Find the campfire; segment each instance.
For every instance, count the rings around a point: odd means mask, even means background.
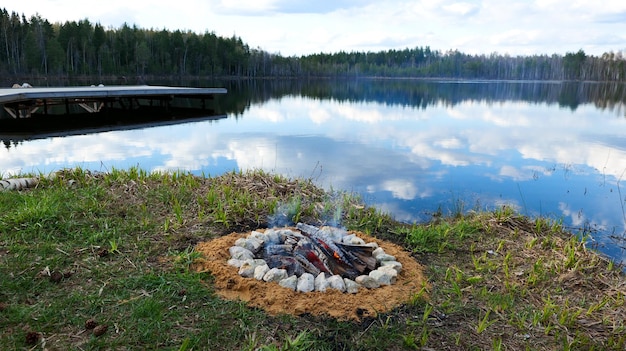
[[[308,225],[276,225],[269,229],[246,232],[236,232],[198,244],[194,249],[202,255],[194,264],[194,269],[199,272],[210,272],[214,278],[212,284],[217,294],[227,300],[246,302],[248,306],[260,308],[272,315],[285,314],[299,315],[308,314],[333,317],[342,320],[361,320],[390,310],[419,296],[424,296],[429,288],[422,266],[402,246],[361,233],[333,227],[322,227],[311,230],[332,239],[326,239],[340,248],[339,244],[365,246],[364,250],[371,250],[371,256],[376,259],[375,270],[367,267],[353,279],[332,272],[333,263],[325,263],[319,274],[307,272],[305,267],[315,266],[307,256],[308,241],[312,241]],[[300,269],[288,257],[275,267],[270,268],[271,252],[278,252],[278,256],[292,257],[294,250],[293,260],[300,261],[305,258]],[[321,262],[327,257],[336,258],[333,251],[316,248],[317,240],[310,244],[316,253],[322,252]],[[277,249],[265,249],[276,245],[290,245]],[[280,284],[289,288],[276,288]],[[355,270],[362,266],[357,263]],[[278,283],[269,283],[265,281],[273,281]]]
[[[340,228],[327,226],[317,227],[299,222],[295,227],[270,228],[263,231],[252,231],[248,236],[237,239],[234,245],[229,248],[230,258],[227,263],[238,268],[240,276],[266,282],[276,282],[281,286],[302,293],[317,291],[322,292],[333,289],[349,293],[356,293],[361,289],[375,289],[382,286],[394,284],[398,275],[402,269],[402,264],[393,256],[388,254],[374,242],[366,243],[363,239]]]

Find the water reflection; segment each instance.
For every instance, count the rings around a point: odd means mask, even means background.
[[[598,230],[593,237],[605,252],[618,260],[625,259],[619,243],[609,239],[610,234],[623,235],[625,223],[623,187],[621,183],[626,172],[626,119],[622,117],[623,89],[594,84],[480,83],[393,81],[371,82],[307,82],[289,81],[274,87],[265,81],[239,87],[228,86],[231,97],[219,102],[229,118],[212,122],[208,121],[129,131],[114,131],[90,135],[22,142],[1,152],[0,165],[3,174],[36,171],[48,172],[63,167],[79,166],[99,170],[137,165],[149,170],[185,169],[200,174],[217,175],[229,170],[262,169],[296,177],[310,177],[324,187],[359,192],[368,203],[391,213],[398,219],[409,222],[424,221],[435,211],[451,212],[475,209],[488,209],[507,204],[530,216],[541,215],[563,220],[568,226]]]
[[[591,104],[600,109],[614,112],[619,115],[624,115],[624,104],[626,100],[626,85],[618,83],[518,81],[513,82],[441,81],[405,79],[377,80],[361,79],[357,80],[282,80],[278,81],[266,80],[248,82],[236,81],[221,82],[217,81],[208,82],[195,80],[177,82],[182,85],[210,86],[214,84],[227,87],[230,93],[223,104],[230,114],[240,115],[242,110],[254,104],[287,95],[305,96],[317,100],[335,100],[347,102],[376,102],[380,104],[419,108],[423,109],[441,104],[454,106],[467,100],[478,101],[497,104],[506,101],[526,102],[532,104],[547,104],[575,110],[581,105]]]

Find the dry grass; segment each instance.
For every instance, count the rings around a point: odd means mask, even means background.
[[[427,258],[434,287],[429,303],[433,306],[428,346],[433,341],[437,349],[479,348],[484,349],[525,349],[542,350],[565,349],[623,349],[626,345],[626,307],[626,283],[623,272],[607,259],[589,249],[576,237],[562,230],[559,225],[540,219],[534,221],[509,213],[504,216],[500,213],[484,213],[458,221],[472,221],[480,225],[480,230],[474,235],[455,242],[451,240],[450,249],[438,254],[429,254]]]

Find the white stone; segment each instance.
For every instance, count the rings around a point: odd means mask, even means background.
[[[263,280],[267,282],[278,282],[288,277],[287,271],[284,269],[272,268],[263,276]]]
[[[375,242],[370,242],[363,245],[371,247],[375,248],[379,248],[379,245]]]
[[[256,238],[248,238],[248,243],[251,248],[247,248],[250,250],[254,253],[257,253],[264,245],[264,241],[260,239]]]
[[[315,278],[312,274],[308,273],[304,273],[298,278],[297,283],[297,289],[295,289],[299,292],[310,292],[315,290]]]
[[[318,275],[315,279],[315,290],[320,292],[324,292],[329,286],[329,284],[326,278],[325,273],[322,272],[318,274]]]
[[[345,283],[343,279],[340,275],[334,275],[326,279],[329,285],[329,287],[336,289],[342,292],[345,292],[346,288]]]
[[[379,269],[374,270],[369,273],[369,276],[375,279],[381,285],[390,285],[396,282],[397,273],[393,268],[387,269],[383,269],[379,268]]]
[[[266,264],[265,260],[261,259],[248,259],[242,260],[230,259],[229,261],[233,260],[233,264],[236,264],[236,261],[239,261],[240,263],[238,267],[239,268],[245,264],[251,265],[253,269],[254,268],[261,265],[265,265]]]
[[[365,241],[364,240],[360,238],[355,236],[350,240],[349,244],[356,245],[364,245],[365,243]]]
[[[342,242],[346,244],[350,244],[352,239],[356,238],[356,235],[354,234],[348,234],[350,235],[346,235],[342,238]]]
[[[300,232],[296,232],[289,228],[278,228],[280,229],[276,229],[279,234],[287,236],[296,234],[297,236],[299,233]]]
[[[385,261],[396,261],[396,260],[395,256],[384,253],[376,256],[375,257],[378,263],[381,263]]]
[[[396,261],[383,261],[379,264],[381,264],[381,267],[391,267],[397,271],[397,273],[400,273],[402,269],[402,265],[400,262]]]
[[[285,228],[281,229],[278,229],[277,232],[277,242],[283,243],[287,237],[292,236],[297,236],[301,235],[299,232],[297,233],[289,229]]]
[[[253,253],[257,253],[263,246],[264,242],[258,239],[254,238],[240,238],[235,241],[235,245],[247,249]]]
[[[280,242],[281,238],[281,237],[278,232],[274,229],[269,229],[265,231],[266,243],[267,242],[276,243]]]
[[[394,267],[390,266],[382,266],[376,269],[385,272],[386,272],[391,275],[396,276],[398,275],[398,272]]]
[[[264,233],[256,231],[252,231],[249,236],[249,238],[254,238],[265,242],[266,236]]]
[[[264,265],[266,264],[265,260],[261,259],[248,259],[244,261],[247,262],[255,267]]]
[[[241,267],[241,265],[246,261],[232,258],[227,261],[227,262],[228,265],[239,268]]]
[[[235,241],[234,245],[237,246],[246,248],[244,244],[245,244],[248,239],[249,238],[239,238]]]
[[[254,273],[253,277],[258,280],[263,280],[264,275],[270,270],[269,266],[266,264],[264,265],[263,265],[255,267]]]
[[[372,289],[379,288],[380,284],[377,280],[372,277],[368,275],[360,275],[362,276],[358,276],[355,280],[355,282],[368,289]]]
[[[250,278],[254,276],[255,269],[256,267],[248,262],[247,261],[243,263],[239,269],[239,275],[246,278]]]
[[[384,250],[381,248],[380,247],[376,248],[376,249],[372,251],[372,256],[376,258],[378,256],[382,254],[385,254]]]
[[[239,246],[233,246],[229,248],[229,252],[232,258],[242,260],[250,259],[254,259],[254,255],[251,251]]]
[[[279,281],[278,284],[281,286],[295,291],[297,287],[298,281],[298,277],[294,275],[293,275]]]
[[[360,286],[354,281],[347,278],[344,278],[344,283],[346,288],[346,292],[354,294],[358,292]]]

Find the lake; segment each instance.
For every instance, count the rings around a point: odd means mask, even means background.
[[[476,210],[488,210],[507,205],[528,216],[543,216],[558,220],[574,231],[591,235],[594,246],[620,263],[626,260],[625,208],[626,186],[623,182],[626,174],[626,91],[623,85],[592,83],[387,80],[361,79],[357,80],[176,82],[172,85],[219,86],[227,87],[230,93],[217,99],[219,118],[159,127],[27,140],[3,140],[5,148],[0,151],[0,173],[3,177],[23,173],[44,173],[75,166],[96,171],[137,167],[151,171],[184,170],[200,175],[216,175],[235,170],[261,169],[291,177],[309,178],[324,188],[358,193],[369,204],[404,222],[425,222],[435,213],[451,214]]]

